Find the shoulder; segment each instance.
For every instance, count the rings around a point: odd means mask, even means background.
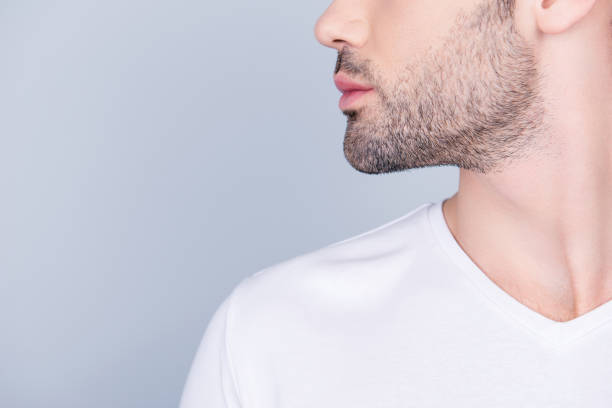
[[[332,308],[340,304],[364,304],[369,297],[374,298],[383,295],[386,290],[391,290],[397,281],[404,278],[414,260],[432,245],[432,240],[427,212],[432,203],[425,203],[403,215],[375,228],[307,253],[296,256],[265,268],[243,279],[232,292],[235,313],[241,314],[243,318],[255,315],[281,319],[283,314],[294,314],[298,310],[324,308]]]
[[[420,206],[402,216],[362,233],[267,267],[245,278],[235,286],[227,301],[226,330],[226,345],[234,367],[237,388],[251,396],[273,388],[274,379],[268,384],[264,373],[274,373],[284,364],[293,368],[295,360],[315,355],[317,347],[333,333],[340,336],[358,334],[369,321],[374,327],[381,316],[391,315],[397,303],[412,298],[427,285],[422,266],[429,265],[433,240],[428,219],[429,203]]]

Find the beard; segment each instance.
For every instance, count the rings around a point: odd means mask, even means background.
[[[405,66],[394,81],[381,77],[370,60],[360,60],[349,47],[343,47],[338,56],[336,70],[360,75],[367,79],[376,91],[371,96],[376,98],[356,109],[342,111],[348,118],[343,148],[345,157],[356,170],[370,174],[386,173],[428,166],[455,165],[461,168],[485,174],[500,171],[508,164],[527,155],[542,146],[545,110],[540,91],[541,78],[537,70],[534,52],[516,30],[512,13],[503,7],[498,0],[485,0],[469,14],[459,13],[452,28],[444,38],[440,47],[428,50],[419,60]]]

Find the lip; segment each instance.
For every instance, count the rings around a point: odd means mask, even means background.
[[[354,103],[360,98],[364,95],[372,92],[372,88],[368,90],[358,90],[348,91],[344,93],[341,97],[339,102],[339,106],[340,110],[346,110]]]
[[[367,84],[362,84],[351,80],[346,76],[342,74],[336,74],[334,77],[334,82],[338,90],[342,92],[343,94],[339,102],[339,107],[342,111],[347,109],[362,96],[372,91],[373,87]]]
[[[334,82],[338,90],[344,93],[352,91],[365,91],[373,89],[373,87],[367,84],[362,84],[355,81],[350,80],[346,75],[339,73],[334,76]]]

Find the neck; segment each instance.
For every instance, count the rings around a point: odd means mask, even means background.
[[[545,132],[537,135],[540,144],[518,159],[507,163],[500,171],[483,174],[461,169],[458,193],[445,202],[443,209],[449,228],[463,249],[489,278],[524,305],[553,320],[566,321],[580,316],[612,299],[612,80],[609,69],[612,59],[607,43],[593,41],[593,47],[582,47],[575,35],[542,37],[537,48],[538,60],[548,62],[539,69],[545,73],[540,89],[547,112],[543,121]],[[591,38],[602,38],[603,33],[594,33]]]
[[[610,90],[600,86],[602,90],[583,88],[574,94],[566,88],[558,88],[566,94],[564,98],[548,98],[555,112],[567,112],[555,115],[554,125],[549,130],[550,142],[547,148],[536,152],[498,173],[485,175],[461,169],[459,191],[444,203],[443,210],[450,229],[460,245],[488,277],[509,294],[528,307],[553,320],[566,321],[577,317],[612,299],[612,103]]]

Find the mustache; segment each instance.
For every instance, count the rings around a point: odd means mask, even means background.
[[[366,62],[360,62],[354,51],[347,47],[343,47],[338,53],[337,59],[334,71],[334,74],[337,74],[340,70],[344,71],[348,73],[360,75],[370,78],[369,71],[368,67]]]

